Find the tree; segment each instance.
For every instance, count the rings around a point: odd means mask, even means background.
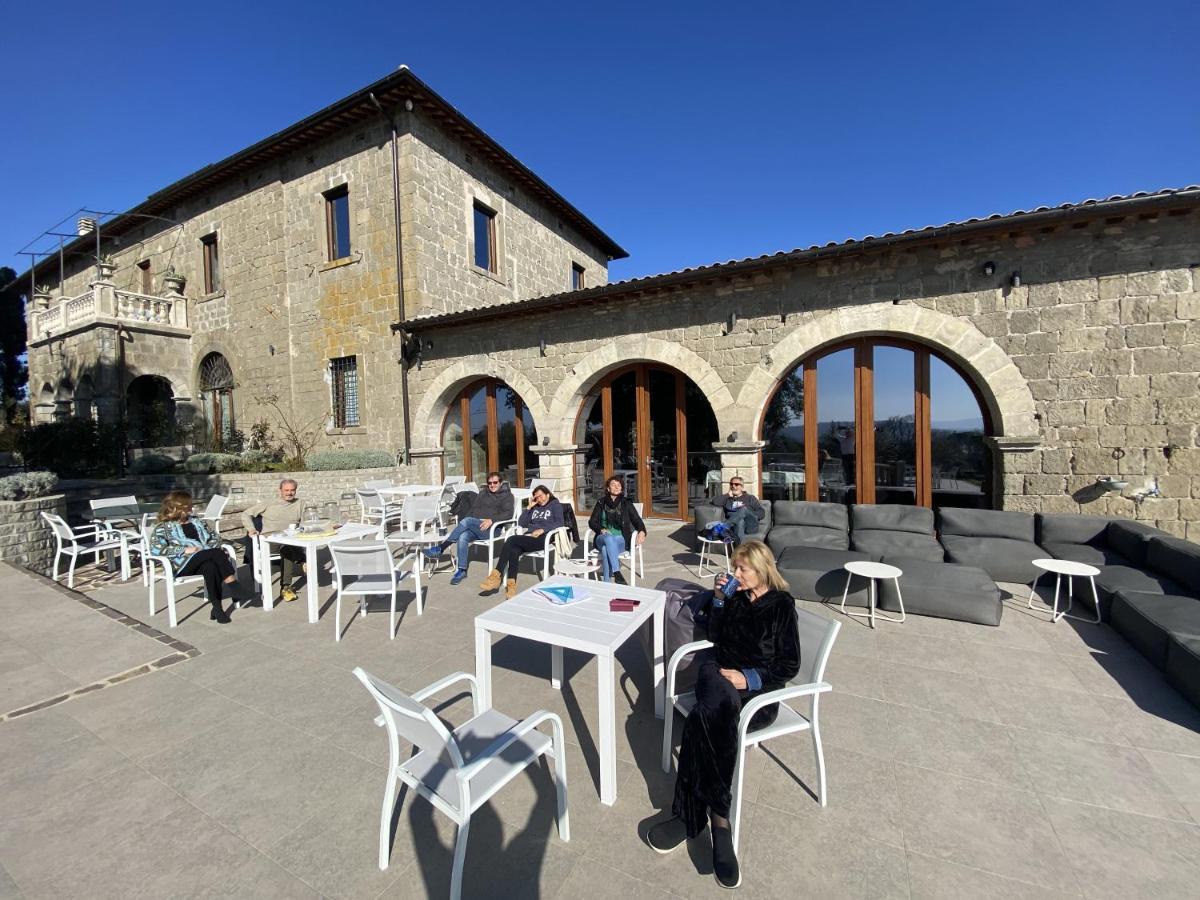
[[[10,423],[16,420],[19,407],[26,399],[26,388],[28,380],[28,370],[25,358],[26,350],[25,300],[17,285],[15,271],[8,267],[0,267],[0,406],[0,424]]]

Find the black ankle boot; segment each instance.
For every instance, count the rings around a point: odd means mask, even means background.
[[[733,846],[732,830],[728,827],[714,827],[712,829],[714,877],[720,886],[730,889],[737,888],[741,882],[740,869]]]
[[[231,622],[231,619],[220,604],[214,604],[211,609],[210,615],[210,619],[220,624],[227,624]]]

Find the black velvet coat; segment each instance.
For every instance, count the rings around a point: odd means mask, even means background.
[[[752,603],[747,592],[739,591],[720,608],[713,606],[709,610],[708,637],[716,646],[716,660],[721,667],[742,670],[753,668],[757,670],[762,682],[762,691],[778,690],[798,674],[800,661],[795,600],[788,592],[771,590]]]

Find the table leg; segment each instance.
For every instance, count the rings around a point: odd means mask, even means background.
[[[551,645],[551,663],[552,667],[551,676],[551,687],[557,690],[561,690],[563,674],[563,647],[556,645]]]
[[[1036,596],[1036,589],[1042,573],[1039,572],[1030,587],[1030,594],[1027,607],[1031,609],[1034,607],[1034,599]]]
[[[1058,606],[1060,591],[1062,576],[1061,574],[1056,574],[1055,589],[1052,612],[1052,622],[1056,622],[1060,618],[1058,610]]]
[[[598,656],[599,745],[598,750],[600,773],[600,792],[602,804],[612,806],[616,798],[615,683],[613,655],[608,654]]]
[[[274,600],[270,561],[270,543],[266,540],[261,538],[256,542],[255,553],[255,563],[259,568],[260,585],[263,609],[268,612],[273,609]]]
[[[476,626],[475,634],[476,678],[479,686],[480,698],[480,712],[490,709],[492,705],[491,666],[491,637],[488,630]]]
[[[309,623],[317,623],[319,608],[318,589],[317,548],[313,543],[305,547],[305,558],[307,569],[305,573]]]
[[[875,626],[876,592],[876,578],[869,578],[869,618],[870,626],[873,630]]]
[[[665,695],[665,669],[664,660],[665,650],[664,625],[665,613],[661,607],[652,615],[652,639],[651,656],[654,697],[655,716],[660,719],[664,718]]]

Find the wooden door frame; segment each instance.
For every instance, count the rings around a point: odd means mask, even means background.
[[[451,402],[443,419],[440,432],[444,439],[445,427],[456,402],[458,404],[463,448],[463,476],[472,482],[475,478],[472,456],[470,449],[471,430],[470,401],[472,395],[482,387],[485,391],[486,441],[485,453],[487,471],[500,471],[497,404],[496,390],[502,386],[511,390],[515,398],[514,404],[517,478],[520,483],[517,487],[523,487],[525,482],[524,413],[525,405],[522,399],[511,386],[500,379],[488,377],[474,380],[460,390],[455,401]],[[441,461],[441,477],[445,478],[445,460],[444,455]]]

